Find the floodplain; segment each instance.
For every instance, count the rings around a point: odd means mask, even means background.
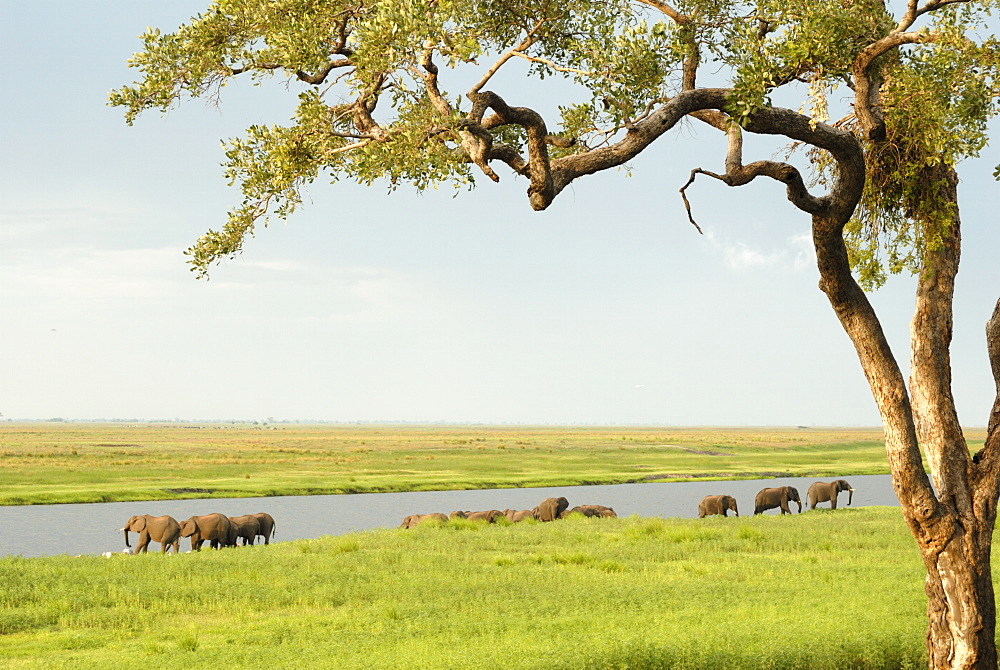
[[[238,497],[553,486],[789,476],[826,476],[888,473],[881,428],[673,428],[372,425],[224,424],[12,423],[0,423],[0,505],[102,502],[222,497]],[[980,448],[984,430],[970,430],[970,449]]]
[[[105,668],[122,663],[165,668],[385,668],[554,670],[599,669],[892,669],[926,667],[924,567],[898,507],[816,509],[800,515],[686,519],[633,516],[487,525],[461,520],[198,553],[0,558],[0,666],[12,668]],[[430,426],[0,423],[0,492],[3,504],[22,504],[558,485],[799,475],[819,477],[887,472],[880,429],[642,428]],[[971,430],[970,449],[980,448],[983,430]]]

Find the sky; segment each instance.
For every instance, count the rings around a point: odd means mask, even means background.
[[[0,189],[0,416],[6,419],[140,419],[548,424],[874,426],[880,419],[851,345],[818,287],[807,217],[786,202],[780,184],[758,183],[736,190],[706,178],[688,192],[704,236],[689,224],[678,191],[694,167],[723,171],[724,147],[716,132],[689,124],[660,140],[625,171],[612,171],[578,180],[543,213],[529,208],[525,180],[501,171],[500,185],[483,180],[473,192],[397,190],[316,180],[297,214],[259,230],[240,257],[212,268],[210,281],[196,280],[183,253],[202,233],[221,226],[240,196],[222,174],[223,142],[254,123],[286,123],[296,94],[279,80],[269,87],[227,86],[218,105],[189,99],[168,113],[148,112],[129,128],[120,109],[106,107],[108,92],[137,79],[126,63],[147,26],[170,30],[207,7],[208,0],[31,3],[0,1]],[[983,328],[1000,294],[998,187],[991,175],[1000,153],[994,146],[960,167],[964,248],[955,304],[954,389],[963,425],[984,426],[994,397]],[[914,280],[903,276],[871,296],[897,357],[906,368]],[[500,80],[510,100],[550,113],[557,98]],[[771,158],[777,148],[750,138],[747,158]]]

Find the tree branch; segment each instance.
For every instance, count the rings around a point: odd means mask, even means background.
[[[421,65],[423,72],[417,71],[417,75],[421,77],[424,81],[428,96],[437,111],[445,117],[451,117],[452,113],[451,107],[440,91],[438,84],[438,77],[439,71],[432,58],[433,53],[432,48],[434,44],[427,42],[421,60]]]
[[[490,80],[505,63],[530,47],[534,42],[534,36],[541,27],[546,23],[546,19],[540,19],[531,29],[520,43],[503,54],[483,76],[480,80],[473,85],[469,92],[471,94],[478,93]]]
[[[550,68],[555,71],[566,73],[579,74],[585,76],[595,76],[594,73],[570,67],[563,67],[558,65],[551,60],[539,57],[529,56],[521,51],[513,50],[512,55],[533,63],[540,63],[546,65]]]
[[[811,213],[833,205],[851,213],[858,201],[864,181],[864,160],[860,145],[851,133],[820,123],[813,123],[808,117],[786,109],[765,107],[754,113],[746,124],[746,129],[753,133],[781,135],[828,150],[837,158],[837,176],[830,194],[819,199],[808,194],[796,170],[786,164],[766,162],[755,163],[743,169],[742,176],[768,175],[789,185],[789,198],[797,207]],[[567,185],[579,177],[619,166],[631,160],[656,139],[672,128],[685,116],[699,112],[719,112],[726,109],[730,89],[697,89],[683,92],[667,101],[641,122],[634,124],[619,142],[592,151],[553,160],[553,191],[548,199],[538,203],[543,209]],[[730,160],[737,154],[731,139]]]
[[[531,182],[528,190],[529,200],[534,210],[543,209],[539,204],[543,202],[547,205],[553,196],[553,184],[551,168],[547,147],[549,137],[544,120],[539,114],[530,108],[509,106],[499,95],[491,91],[481,92],[474,90],[466,94],[473,103],[473,109],[469,112],[470,126],[481,127],[492,142],[492,137],[481,122],[487,109],[493,109],[496,118],[489,119],[489,127],[511,123],[524,127],[528,135],[528,172]],[[492,153],[487,149],[484,158]]]
[[[988,426],[988,433],[993,434],[1000,429],[1000,300],[998,300],[991,318],[987,323],[986,330],[988,354],[994,379],[997,394],[993,406]]]
[[[348,58],[332,61],[318,73],[314,75],[310,75],[302,70],[297,70],[296,73],[297,78],[307,83],[314,85],[322,84],[333,70],[339,68],[352,66],[355,64]]]
[[[686,195],[686,190],[694,181],[697,174],[703,174],[719,180],[731,187],[741,186],[749,183],[759,176],[765,176],[786,184],[786,197],[798,208],[809,213],[819,212],[823,207],[823,201],[809,194],[798,170],[790,164],[770,161],[759,161],[743,166],[742,129],[736,124],[732,122],[727,132],[728,140],[728,150],[725,164],[727,173],[721,175],[699,168],[692,170],[689,180],[680,190],[690,222],[702,233],[700,228],[692,216],[690,204]]]
[[[691,19],[678,11],[671,6],[661,0],[636,0],[640,3],[656,9],[660,11],[679,24],[689,23]]]
[[[910,392],[918,436],[924,449],[939,499],[950,501],[958,514],[964,516],[972,513],[973,504],[967,481],[969,455],[951,389],[952,380],[950,354],[953,326],[952,310],[955,281],[960,259],[961,236],[957,202],[958,177],[953,168],[942,164],[924,170],[923,179],[935,189],[928,197],[939,203],[942,209],[951,210],[950,220],[940,226],[941,241],[939,247],[925,250],[925,266],[917,282],[916,301],[911,327],[911,359]]]
[[[880,89],[882,83],[880,77],[873,76],[873,65],[876,59],[888,52],[905,44],[913,44],[934,40],[933,36],[923,33],[899,32],[893,33],[863,49],[857,56],[852,66],[852,76],[854,80],[855,100],[854,106],[856,115],[868,138],[875,141],[884,140],[886,133],[885,123],[880,107]]]

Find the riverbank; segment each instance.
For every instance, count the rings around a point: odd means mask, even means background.
[[[844,474],[887,474],[881,428],[654,428],[316,425],[7,423],[0,423],[0,505],[101,502],[532,487],[804,476],[826,477]],[[984,430],[970,431],[974,449],[982,442]]]
[[[867,508],[817,512],[802,515],[701,519],[586,519],[482,527],[465,522],[403,530],[384,530],[261,546],[167,556],[0,559],[0,605],[1,665],[12,668],[105,668],[136,657],[155,667],[365,668],[507,668],[511,669],[630,668],[903,668],[924,667],[923,638],[926,621],[922,563],[897,509]]]

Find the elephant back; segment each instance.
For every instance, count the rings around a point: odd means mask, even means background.
[[[548,498],[542,501],[535,509],[535,518],[541,521],[553,521],[559,518],[562,514],[569,506],[568,500],[564,497]]]
[[[271,515],[267,513],[257,513],[252,515],[257,519],[259,526],[259,535],[261,535],[267,539],[273,537],[276,526],[275,521]]]

